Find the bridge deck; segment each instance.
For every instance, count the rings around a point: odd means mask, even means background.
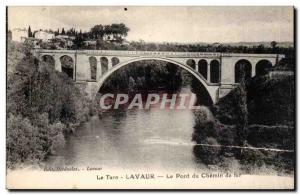
[[[280,54],[264,54],[236,53],[232,53],[210,52],[182,52],[160,51],[142,51],[108,50],[52,50],[38,49],[33,50],[38,53],[68,54],[81,54],[101,56],[148,56],[178,58],[190,58],[188,57],[195,58],[208,57],[212,58],[227,57],[258,57],[262,58],[264,57],[269,58],[284,57],[284,55]]]

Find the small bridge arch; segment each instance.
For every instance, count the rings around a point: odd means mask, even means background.
[[[90,79],[94,81],[97,80],[98,75],[97,74],[97,58],[94,56],[90,56],[89,58],[90,74]]]
[[[55,68],[55,63],[56,65],[55,59],[52,55],[46,54],[42,56],[41,57],[41,61],[46,63],[50,65],[51,67]]]
[[[255,73],[257,76],[261,76],[267,74],[270,68],[272,68],[273,65],[272,64],[269,60],[265,59],[261,59],[263,60],[258,61],[255,66]]]
[[[58,53],[46,52],[44,53],[40,53],[40,55],[38,57],[40,61],[49,63],[50,65],[55,67],[55,70],[66,73],[70,78],[75,79],[75,75],[76,57],[73,52],[64,52]]]
[[[63,72],[69,77],[73,79],[75,74],[75,61],[71,56],[67,55],[62,55],[62,57],[61,55],[59,59],[61,66],[61,68],[62,72]]]
[[[261,76],[267,74],[270,69],[278,63],[276,59],[277,58],[269,58],[261,57],[259,58],[243,58],[237,59],[234,63],[234,83],[239,83],[241,79],[241,77],[240,79],[242,73],[245,74],[245,79],[249,79],[255,76]],[[280,61],[282,59],[281,57]]]
[[[200,61],[199,59],[198,66],[198,72],[206,79],[208,79],[208,64],[207,60],[203,59],[201,59]]]
[[[210,66],[210,79],[211,83],[219,83],[220,81],[220,64],[219,60],[215,59],[213,59],[212,61],[211,59]]]
[[[241,80],[242,74],[244,74],[244,77],[246,80],[251,78],[252,76],[252,66],[250,61],[245,59],[242,59],[238,60],[235,64],[235,83],[239,83]]]

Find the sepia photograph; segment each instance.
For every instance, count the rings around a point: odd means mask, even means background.
[[[296,114],[295,63],[295,8],[290,6],[6,6],[6,188],[10,190],[27,189],[44,189],[157,190],[295,190],[296,156],[295,118]]]

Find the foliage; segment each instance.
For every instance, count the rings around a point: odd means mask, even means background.
[[[34,163],[42,161],[55,151],[57,148],[63,146],[64,140],[63,134],[73,130],[74,126],[79,124],[84,121],[89,117],[89,101],[85,98],[85,94],[75,86],[71,79],[63,73],[58,72],[54,70],[53,66],[50,66],[46,63],[39,62],[30,54],[22,55],[26,56],[16,64],[13,73],[7,79],[7,112],[8,116],[7,123],[7,163],[10,168],[15,167],[17,163]],[[14,53],[16,51],[12,50],[10,52]],[[8,56],[12,54],[8,53]]]
[[[294,126],[295,120],[294,116],[295,108],[295,85],[294,76],[286,75],[280,75],[271,77],[267,75],[253,78],[248,83],[242,83],[216,104],[212,108],[214,119],[209,119],[206,114],[195,112],[195,129],[193,139],[197,143],[208,143],[206,138],[214,138],[216,143],[227,146],[245,146],[265,148],[273,148],[290,150],[294,150],[295,146],[295,130]],[[247,172],[253,172],[253,168],[268,166],[274,167],[277,171],[292,171],[294,163],[294,152],[276,152],[260,150],[242,149],[238,149],[223,147],[218,153],[224,154],[218,165],[223,166],[226,158],[233,156],[239,160],[242,165],[242,169]],[[199,147],[193,151],[199,156],[203,155],[205,151],[211,159],[205,161],[209,164],[215,162],[214,151],[204,150]]]
[[[21,44],[17,42],[9,41],[8,40],[7,49],[7,71],[8,75],[9,75],[15,71],[15,68],[18,63],[29,53],[30,53],[31,46],[29,43]]]
[[[267,76],[256,78],[252,80],[248,87],[248,92],[249,94],[248,99],[249,119],[249,123],[253,124],[270,125],[284,125],[293,126],[295,119],[295,84],[294,75],[279,75],[271,78]]]
[[[182,81],[181,78],[181,74],[180,70],[176,65],[167,63],[163,61],[148,60],[144,61],[134,62],[127,66],[121,68],[110,76],[110,79],[106,81],[101,89],[103,91],[119,91],[126,92],[136,90],[150,90],[164,87],[165,90],[171,90],[173,91],[178,90]]]
[[[206,146],[196,145],[193,149],[193,151],[196,157],[199,159],[204,163],[208,165],[214,165],[216,164],[220,161],[221,155],[220,156],[221,148],[216,146],[219,145],[216,139],[212,137],[206,137],[203,142],[203,144],[207,144],[211,146]]]
[[[120,43],[121,42],[123,41],[123,37],[127,36],[127,34],[129,30],[129,28],[124,24],[123,23],[117,24],[114,23],[114,24],[102,26],[101,24],[93,26],[86,36],[88,36],[91,38],[95,39],[99,39],[103,40],[103,37],[107,37],[104,39],[109,40],[113,40]]]
[[[239,98],[237,98],[237,107],[238,107],[237,120],[236,128],[238,129],[237,134],[237,139],[240,143],[239,142],[240,146],[246,139],[246,131],[248,127],[248,117],[247,98],[247,94],[246,85],[245,72],[241,70],[240,83],[237,88],[237,91]]]
[[[33,37],[33,34],[31,30],[31,27],[29,25],[28,30],[28,37]]]
[[[38,116],[34,120],[30,120],[19,115],[14,115],[10,113],[7,120],[7,159],[8,167],[11,168],[15,167],[15,165],[23,163],[37,163],[42,160],[46,158],[49,154],[53,153],[58,146],[63,146],[65,141],[64,142],[63,129],[66,127],[61,123],[55,123],[53,124],[49,123],[48,117],[46,113]]]

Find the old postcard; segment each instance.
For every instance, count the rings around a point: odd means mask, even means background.
[[[6,185],[8,189],[200,189],[272,189],[295,190],[295,65],[294,28],[294,8],[286,6],[242,7],[223,7],[171,6],[167,7],[123,6],[106,7],[101,6],[8,6],[7,11],[7,86]]]

